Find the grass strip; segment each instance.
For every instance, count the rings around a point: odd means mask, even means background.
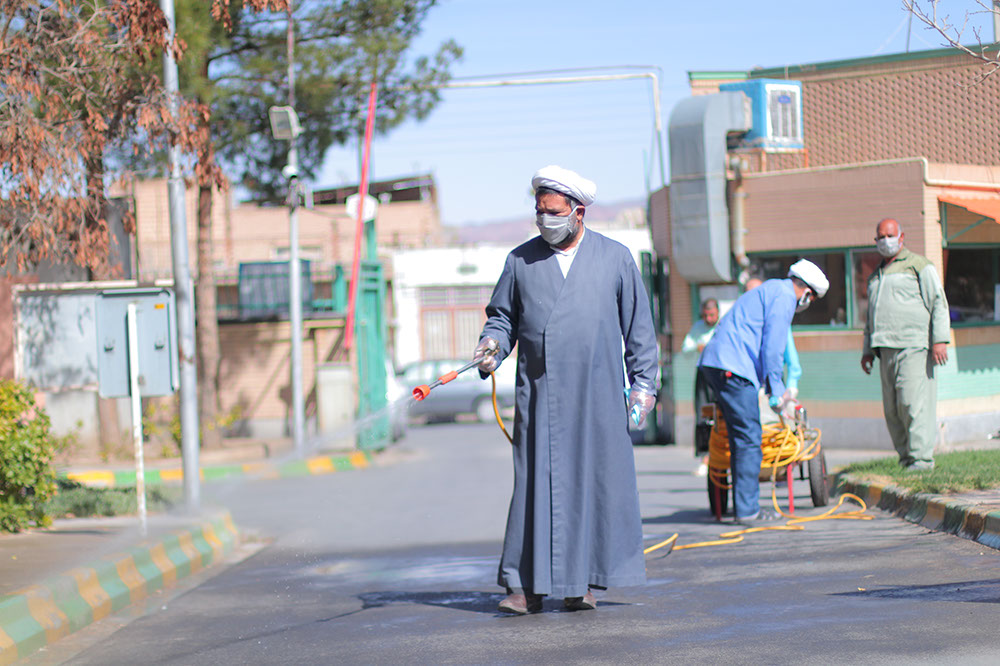
[[[861,480],[895,485],[914,492],[924,492],[936,494],[946,494],[988,489],[1000,488],[1000,450],[981,450],[959,451],[935,455],[935,469],[931,471],[910,471],[900,467],[896,456],[887,457],[852,463],[840,470],[840,474],[848,474]]]

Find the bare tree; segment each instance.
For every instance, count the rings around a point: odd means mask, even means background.
[[[984,68],[977,76],[974,83],[979,83],[1000,69],[1000,50],[998,44],[988,39],[984,44],[980,28],[969,23],[974,15],[989,15],[995,23],[1000,12],[1000,0],[976,0],[976,4],[982,9],[964,13],[960,22],[954,22],[949,15],[939,11],[940,0],[902,0],[903,8],[925,24],[926,28],[936,32],[944,39],[944,45],[957,49],[984,64]],[[976,44],[965,44],[971,31]]]

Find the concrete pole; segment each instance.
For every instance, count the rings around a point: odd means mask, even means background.
[[[1000,42],[1000,0],[994,0],[992,9],[993,27],[993,35],[994,43]]]
[[[290,240],[289,267],[290,319],[291,356],[292,432],[295,453],[300,457],[304,457],[304,406],[302,368],[302,294],[298,218],[299,192],[297,139],[294,135],[289,142],[288,160],[289,186],[288,198],[289,208],[289,236]],[[289,0],[287,8],[287,49],[289,96],[288,104],[294,111],[295,103],[293,0]]]
[[[195,338],[195,323],[193,301],[193,283],[190,270],[184,182],[181,173],[181,148],[175,145],[169,148],[170,175],[168,181],[168,197],[170,218],[174,287],[176,297],[179,356],[180,392],[180,413],[185,503],[189,512],[197,512],[200,507],[199,455],[200,445]],[[179,107],[179,89],[177,65],[168,44],[163,53],[164,85],[168,95],[171,114],[176,118]],[[174,0],[160,0],[160,6],[167,22],[167,40],[173,42],[175,30]]]

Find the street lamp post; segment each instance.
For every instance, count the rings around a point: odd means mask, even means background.
[[[200,434],[197,391],[196,340],[193,294],[193,282],[190,271],[185,200],[185,186],[181,171],[182,151],[179,145],[173,144],[168,151],[169,166],[168,193],[174,287],[176,295],[180,385],[180,415],[184,496],[187,510],[193,513],[200,509]],[[176,61],[169,44],[163,50],[164,87],[168,96],[171,113],[176,119],[179,106],[179,81]],[[166,20],[168,42],[173,40],[175,32],[175,14],[173,0],[161,0],[160,5]]]
[[[299,204],[298,159],[296,137],[302,132],[296,112],[292,106],[276,107],[269,108],[269,114],[272,134],[275,139],[289,141],[288,162],[283,172],[289,183],[288,199],[289,211],[289,283],[291,356],[292,432],[295,453],[301,457],[304,453],[304,404],[302,384],[302,297],[298,218],[297,211]]]

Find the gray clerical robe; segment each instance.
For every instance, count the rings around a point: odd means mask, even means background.
[[[622,340],[625,344],[624,362],[630,381],[642,380],[655,388],[658,354],[650,310],[640,274],[625,246],[587,229],[565,279],[552,249],[538,236],[510,252],[489,304],[483,334],[499,341],[499,359],[504,359],[517,342],[516,406],[513,437],[514,485],[498,578],[499,585],[558,597],[583,596],[589,584],[603,587],[637,585],[645,582],[640,512],[624,391]]]

